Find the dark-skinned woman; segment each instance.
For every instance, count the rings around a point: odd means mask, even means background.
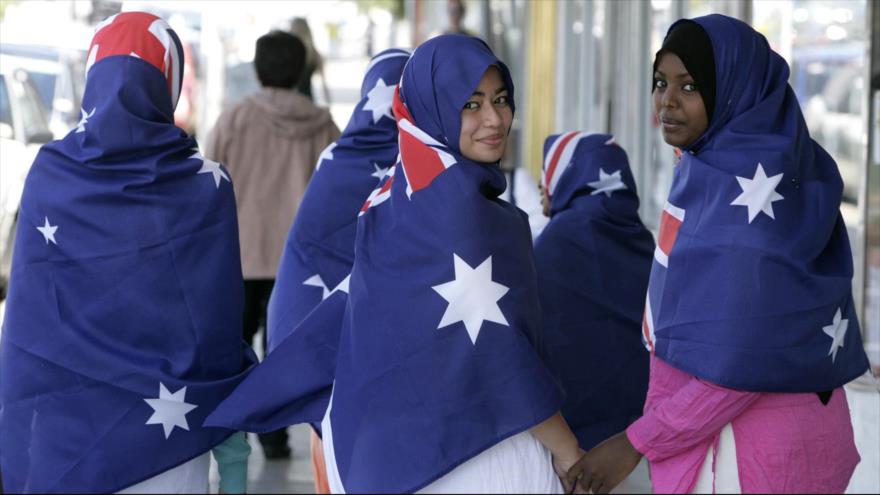
[[[654,103],[665,142],[683,150],[664,211],[649,286],[643,333],[651,355],[651,373],[644,415],[627,429],[591,450],[569,473],[569,480],[578,479],[578,491],[607,492],[614,488],[644,456],[649,459],[654,493],[820,492],[843,493],[859,460],[843,385],[868,370],[851,291],[853,270],[850,246],[839,210],[843,184],[835,161],[811,138],[788,80],[789,66],[754,29],[742,22],[719,14],[675,22],[657,55],[654,68]]]

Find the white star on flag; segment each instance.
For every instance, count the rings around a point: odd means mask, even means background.
[[[199,406],[191,404],[185,402],[186,387],[183,387],[172,395],[160,381],[159,398],[144,399],[149,406],[153,408],[154,412],[151,417],[147,420],[146,425],[157,424],[162,424],[166,440],[176,426],[185,430],[189,431],[188,423],[185,415]]]
[[[95,115],[96,107],[88,113],[81,107],[81,119],[78,123],[75,133],[81,133],[85,131],[85,124],[88,123],[88,119]]]
[[[772,219],[775,219],[772,203],[784,199],[782,195],[778,194],[775,189],[782,179],[783,175],[782,173],[776,175],[768,178],[761,163],[758,163],[754,177],[750,179],[736,176],[736,178],[743,191],[730,205],[737,205],[746,206],[748,210],[749,224],[757,217],[759,212],[763,212]]]
[[[837,350],[844,345],[844,340],[848,325],[848,319],[842,319],[841,309],[839,307],[834,316],[831,324],[823,327],[823,332],[827,335],[832,338],[832,343],[828,355],[832,355],[832,362],[835,362]]]
[[[621,173],[621,169],[611,174],[606,173],[601,167],[599,173],[599,180],[591,182],[587,184],[595,190],[590,195],[596,195],[604,192],[609,198],[614,191],[623,190],[627,189],[626,185],[622,182]]]
[[[322,289],[322,300],[327,298],[330,293],[328,288],[323,281],[320,275],[316,274],[309,278],[304,281],[302,285],[318,287]]]
[[[47,245],[51,242],[57,245],[57,242],[54,235],[58,228],[57,224],[54,226],[50,225],[47,217],[44,217],[44,225],[41,227],[36,227],[41,233],[44,237]]]
[[[333,150],[337,146],[337,142],[333,142],[324,149],[319,156],[318,161],[316,165],[316,171],[320,168],[324,160],[330,160],[334,159]]]
[[[382,116],[386,116],[393,120],[394,118],[391,109],[395,87],[394,85],[388,86],[380,77],[374,87],[367,93],[367,101],[362,109],[364,111],[371,111],[372,115],[373,123],[378,123]]]
[[[455,276],[454,280],[431,287],[449,303],[437,328],[439,329],[460,321],[464,323],[468,334],[474,346],[484,320],[510,326],[497,303],[507,292],[509,288],[492,280],[492,255],[483,261],[478,267],[472,268],[456,254],[453,254]]]
[[[370,175],[378,179],[382,179],[385,175],[388,169],[386,168],[380,168],[377,163],[373,163],[373,164],[375,171]]]
[[[331,291],[331,293],[339,291],[343,292],[347,294],[349,293],[350,279],[350,273]]]
[[[197,159],[202,160],[202,166],[196,174],[212,173],[216,188],[220,188],[221,178],[231,183],[231,181],[227,174],[223,171],[219,163],[205,158],[198,150],[191,150],[195,153],[188,158],[193,159]]]

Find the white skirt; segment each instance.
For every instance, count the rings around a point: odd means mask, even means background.
[[[454,469],[417,492],[427,494],[444,493],[563,493],[562,486],[554,471],[550,452],[529,432],[525,431],[504,440],[461,464]],[[333,400],[331,395],[330,403],[322,423],[323,443],[328,482],[332,493],[345,493],[338,471],[335,458],[331,425],[329,418]]]
[[[209,451],[191,460],[118,492],[120,494],[144,494],[151,493],[174,494],[197,493],[207,494],[209,490],[209,483],[208,478],[211,454]]]
[[[742,493],[739,479],[738,464],[736,456],[736,445],[732,425],[728,424],[721,430],[717,451],[714,446],[710,446],[694,487],[693,493],[734,494]]]

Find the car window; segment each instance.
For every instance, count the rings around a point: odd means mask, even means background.
[[[24,77],[20,77],[18,70],[15,75],[21,88],[20,95],[21,99],[20,104],[21,115],[25,136],[33,136],[39,134],[50,134],[46,111],[41,101],[39,94],[32,84],[29,76]]]
[[[27,70],[30,79],[37,91],[41,100],[46,108],[52,108],[53,104],[57,78],[55,74],[40,72],[31,70]]]
[[[14,128],[13,124],[8,90],[5,77],[0,77],[0,123],[6,124]]]

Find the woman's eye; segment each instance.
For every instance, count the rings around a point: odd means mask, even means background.
[[[697,91],[697,86],[693,83],[687,83],[682,86],[682,89],[686,92],[693,92]]]
[[[470,102],[466,102],[464,106],[464,109],[469,110],[474,110],[479,108],[479,103],[471,101]]]
[[[664,80],[655,78],[654,81],[654,87],[660,89],[661,89],[665,88],[667,84]]]
[[[495,99],[495,104],[498,105],[507,105],[509,102],[509,98],[507,95],[503,95],[498,97]]]

